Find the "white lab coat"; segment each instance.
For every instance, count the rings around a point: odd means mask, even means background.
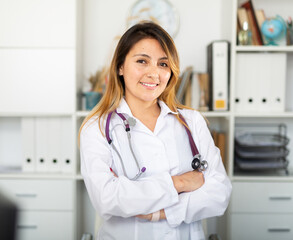
[[[93,118],[86,124],[81,133],[80,145],[81,161],[81,172],[92,203],[98,213],[104,220],[96,239],[146,240],[155,239],[193,240],[205,239],[200,221],[206,218],[223,214],[228,204],[232,186],[223,166],[219,151],[215,146],[205,121],[197,111],[183,109],[179,111],[185,118],[191,130],[194,140],[203,159],[208,161],[209,166],[204,174],[205,182],[202,187],[192,192],[177,194],[172,181],[171,176],[193,170],[191,166],[192,155],[186,132],[173,113],[164,103],[160,101],[161,112],[157,120],[154,133],[136,119],[136,125],[131,127],[131,138],[133,147],[141,167],[146,167],[146,172],[136,181],[129,180],[123,173],[122,167],[118,157],[99,130],[97,118]],[[114,128],[112,132],[112,139],[123,160],[127,174],[131,178],[135,176],[137,169],[129,147],[128,142],[121,118],[113,114],[110,125],[110,131]],[[135,217],[136,215],[152,213],[164,208],[167,219],[156,222],[152,222]],[[124,114],[126,118],[133,116],[126,102],[123,98],[117,111]],[[118,179],[110,171],[110,167],[116,172]]]

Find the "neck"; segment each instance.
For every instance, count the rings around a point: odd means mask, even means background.
[[[160,108],[157,100],[155,100],[151,102],[145,102],[129,101],[127,98],[126,101],[134,117],[138,118],[139,119],[147,117],[147,116],[152,117],[158,117],[160,113]]]
[[[160,108],[156,98],[155,100],[150,102],[140,101],[134,100],[136,101],[132,101],[126,97],[125,99],[134,117],[141,121],[146,127],[152,131],[154,131],[156,124],[157,118],[159,117],[161,109]]]

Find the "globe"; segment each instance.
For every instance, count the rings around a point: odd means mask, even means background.
[[[283,38],[286,34],[286,24],[282,17],[281,18],[278,14],[275,18],[268,19],[264,21],[261,27],[261,31],[263,35],[264,35],[267,41],[267,44],[265,45],[278,45],[276,42],[276,40]]]

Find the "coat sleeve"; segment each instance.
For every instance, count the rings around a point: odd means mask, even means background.
[[[140,214],[148,214],[175,204],[179,199],[170,174],[167,172],[133,181],[123,176],[115,177],[110,170],[112,159],[110,147],[105,138],[100,132],[97,121],[91,121],[83,127],[81,132],[80,141],[81,167],[81,171],[91,202],[101,217],[108,219],[112,216],[130,217]]]
[[[208,161],[208,168],[204,173],[205,182],[203,186],[193,192],[183,193],[179,194],[179,202],[169,207],[165,208],[165,212],[168,223],[173,227],[179,226],[182,222],[189,223],[211,217],[223,215],[228,205],[232,188],[231,183],[227,175],[222,162],[219,149],[215,146],[209,130],[204,119],[201,115],[193,115],[196,119],[194,128],[196,134],[193,134],[194,139],[197,143],[201,155],[203,159]]]

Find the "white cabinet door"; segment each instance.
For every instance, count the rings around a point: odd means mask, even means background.
[[[23,1],[15,0],[0,0],[0,27],[1,31],[0,46],[3,47],[69,47],[75,47],[75,43],[76,9],[75,0],[27,0]]]
[[[31,114],[46,113],[67,113],[71,114],[75,109],[75,50],[67,49],[0,49],[0,113],[14,113],[23,114],[27,113]]]
[[[41,211],[20,211],[17,226],[17,239],[20,240],[74,240],[74,235],[73,222],[74,216],[72,212],[68,211],[53,212]]]
[[[230,211],[234,213],[293,213],[293,183],[277,182],[260,182],[256,183],[248,182],[234,182],[233,187],[232,196],[230,202]]]
[[[229,227],[231,230],[230,234],[229,239],[234,240],[293,240],[293,214],[232,214],[230,221],[231,225]]]
[[[5,180],[1,179],[0,184],[0,188],[2,192],[2,190],[17,203],[20,210],[51,210],[49,211],[55,210],[70,211],[74,209],[74,182],[70,180]]]

